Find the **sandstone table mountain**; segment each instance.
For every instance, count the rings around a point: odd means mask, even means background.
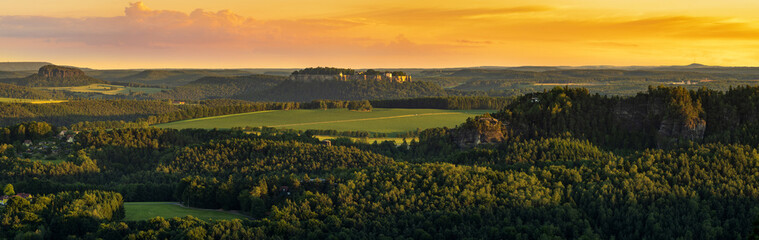
[[[106,83],[108,82],[87,76],[82,70],[77,68],[52,65],[45,65],[38,70],[38,73],[22,78],[18,78],[4,79],[0,80],[2,82],[23,86],[34,87],[59,87],[78,86],[101,83]]]

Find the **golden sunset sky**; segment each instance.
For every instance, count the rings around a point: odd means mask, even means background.
[[[759,66],[759,4],[758,0],[647,0],[625,1],[593,0],[518,0],[424,1],[380,0],[374,1],[318,0],[239,1],[225,0],[148,0],[141,2],[110,0],[26,0],[0,2],[0,61],[48,61],[58,64],[97,68],[252,68],[326,66],[359,68],[560,65],[684,65],[696,62],[709,65],[742,66]]]

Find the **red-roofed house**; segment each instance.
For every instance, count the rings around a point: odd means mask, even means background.
[[[8,200],[14,197],[20,197],[25,199],[30,200],[32,199],[32,195],[27,193],[18,193],[18,194],[11,196],[0,196],[0,206],[4,206],[6,205]]]

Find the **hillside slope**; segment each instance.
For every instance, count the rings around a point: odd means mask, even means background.
[[[66,96],[61,92],[51,92],[20,86],[10,84],[0,83],[0,97],[5,98],[10,98],[33,99],[52,99],[63,98]]]
[[[435,84],[423,82],[407,82],[401,83],[381,81],[334,81],[308,82],[290,81],[288,80],[256,96],[246,95],[238,95],[236,98],[248,100],[267,101],[309,101],[322,99],[327,100],[358,100],[412,98],[417,97],[440,96],[446,96],[445,90]]]
[[[103,78],[112,81],[130,83],[140,83],[152,85],[163,85],[171,87],[184,85],[204,77],[242,76],[251,74],[250,72],[241,70],[216,70],[194,69],[170,70],[162,70],[157,69],[153,70],[146,70],[129,75],[123,76],[116,78]],[[109,76],[106,71],[101,73],[105,77]]]
[[[248,75],[250,76],[228,77],[205,77],[192,82],[184,86],[180,86],[173,89],[154,94],[153,97],[159,99],[172,99],[195,100],[218,98],[230,98],[237,95],[248,96],[255,96],[257,92],[270,89],[286,79],[280,76],[260,75]]]

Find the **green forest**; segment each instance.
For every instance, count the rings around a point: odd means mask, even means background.
[[[83,100],[41,105],[9,103],[2,106],[3,126],[0,130],[0,186],[8,197],[0,208],[0,239],[752,239],[757,238],[759,209],[759,87],[742,86],[723,91],[707,89],[690,90],[680,87],[654,87],[629,97],[599,95],[582,88],[561,87],[511,98],[449,97],[372,101],[251,102],[238,100],[207,100],[178,104],[162,100]],[[361,143],[340,138],[327,145],[311,135],[319,131],[279,131],[272,128],[254,135],[241,129],[158,129],[150,124],[209,116],[274,109],[370,108],[374,106],[416,108],[473,109],[498,107],[492,113],[469,119],[454,128],[425,129],[417,139],[398,145],[392,142]],[[192,217],[125,220],[124,202],[177,202],[188,207],[237,211],[247,217],[232,220],[205,220]]]

